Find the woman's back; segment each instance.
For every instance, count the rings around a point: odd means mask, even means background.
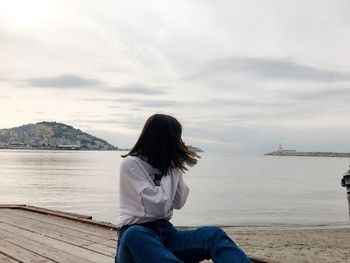
[[[137,223],[142,223],[154,221],[160,219],[165,219],[169,220],[173,214],[173,208],[180,209],[184,204],[187,198],[189,192],[189,188],[185,184],[182,177],[182,170],[174,168],[169,170],[166,175],[161,175],[161,172],[139,157],[133,156],[127,156],[123,161],[120,168],[120,178],[119,215],[118,226],[120,227]]]

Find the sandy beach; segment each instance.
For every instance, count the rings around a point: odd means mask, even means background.
[[[235,240],[237,244],[245,250],[247,254],[270,259],[275,262],[286,263],[336,263],[340,263],[350,262],[350,226],[344,226],[340,227],[330,227],[280,228],[269,228],[267,227],[257,228],[246,227],[248,228],[223,227],[228,235]]]

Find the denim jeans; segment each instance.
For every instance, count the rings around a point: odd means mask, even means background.
[[[138,225],[124,226],[118,231],[119,239],[118,237],[117,254],[114,261],[117,263],[181,263],[179,262],[192,263],[199,262],[206,259],[211,259],[216,263],[246,263],[250,262],[245,254],[226,234],[220,227],[202,227],[192,230],[178,231],[168,220],[158,220],[153,222]]]

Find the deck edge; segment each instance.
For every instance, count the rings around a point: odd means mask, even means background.
[[[112,223],[94,220],[93,221],[92,216],[89,216],[75,213],[65,212],[57,210],[50,209],[33,206],[24,204],[0,204],[0,209],[12,209],[25,210],[42,214],[50,215],[68,219],[84,223],[86,223],[106,228],[113,230],[118,230],[118,227]]]

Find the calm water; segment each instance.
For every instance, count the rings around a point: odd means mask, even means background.
[[[350,163],[350,159],[342,158],[275,157],[265,156],[240,158],[232,155],[203,153],[200,162],[185,175],[185,179],[191,190],[188,201],[183,209],[175,212],[172,222],[177,225],[200,225],[211,224],[234,225],[273,225],[278,224],[299,225],[328,224],[347,224],[349,220],[345,189],[340,186],[340,179]],[[91,215],[96,219],[115,223],[118,215],[118,174],[121,152],[42,151],[1,150],[0,155],[0,203],[22,203]]]

